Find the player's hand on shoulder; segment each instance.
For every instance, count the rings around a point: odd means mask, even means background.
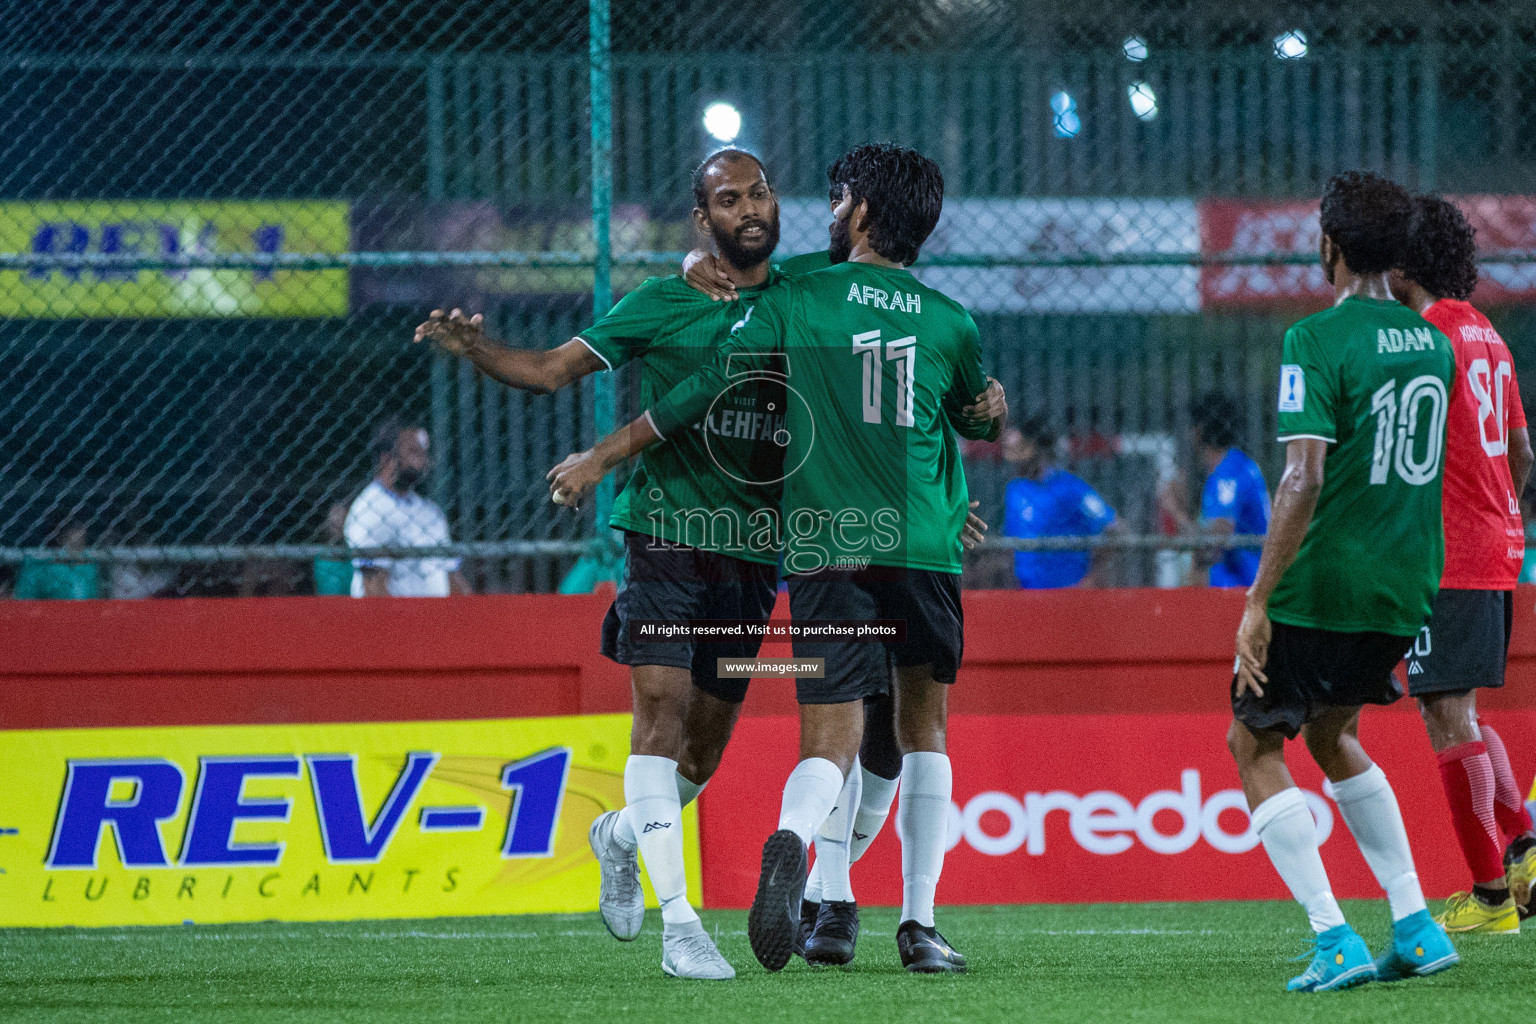
[[[726,273],[718,257],[703,250],[696,249],[689,252],[682,263],[684,279],[688,285],[717,301],[734,301],[738,296],[735,285]]]
[[[963,413],[967,420],[973,423],[993,422],[1006,416],[1008,408],[1005,392],[1001,384],[994,378],[988,377],[988,386],[984,391],[976,396],[974,403],[964,408]]]
[[[1250,690],[1257,697],[1264,697],[1263,683],[1267,683],[1267,675],[1262,671],[1267,662],[1267,655],[1272,633],[1272,626],[1265,607],[1247,603],[1236,635],[1236,651],[1234,697],[1241,697]]]
[[[465,316],[461,309],[456,308],[445,314],[442,309],[432,310],[429,319],[416,327],[413,343],[430,340],[445,352],[456,355],[465,355],[474,351],[488,340],[483,325],[483,313]]]

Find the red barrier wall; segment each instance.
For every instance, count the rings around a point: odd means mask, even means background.
[[[1051,793],[1116,792],[1135,806],[1157,791],[1180,792],[1183,771],[1199,771],[1203,801],[1237,784],[1222,744],[1239,593],[1203,590],[967,592],[967,655],[952,700],[957,806],[989,793],[969,835],[995,850],[1018,838],[1016,850],[983,855],[965,838],[952,854],[942,897],[954,901],[1174,898],[1281,895],[1258,850],[1223,854],[1202,837],[1176,857],[1150,850],[1124,816],[1116,832],[1113,808],[1078,826],[1087,836],[1127,836],[1131,848],[1111,855],[1088,852],[1074,837],[1070,810],[1019,815]],[[627,673],[597,654],[597,635],[608,597],[497,596],[442,600],[259,599],[0,604],[0,728],[464,719],[628,711]],[[706,899],[713,905],[744,905],[755,870],[756,844],[741,839],[771,830],[782,783],[795,757],[792,683],[756,683],[731,750],[702,802]],[[1406,702],[1392,710],[1367,712],[1366,737],[1397,785],[1429,890],[1440,895],[1462,882],[1432,759],[1416,716]],[[1522,782],[1536,764],[1536,588],[1518,592],[1508,686],[1480,697],[1491,719],[1504,728]],[[897,896],[897,844],[886,834],[860,866],[856,878],[872,903]],[[1340,822],[1325,849],[1341,895],[1374,895],[1374,888]],[[1242,833],[1242,814],[1216,808],[1222,832]],[[1178,834],[1178,812],[1162,811],[1154,820],[1159,833]],[[1322,788],[1303,756],[1293,759],[1303,786]],[[1039,822],[1036,854],[1018,822]]]

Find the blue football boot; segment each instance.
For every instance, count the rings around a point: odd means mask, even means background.
[[[1378,981],[1394,981],[1416,976],[1424,976],[1444,970],[1459,962],[1459,956],[1442,927],[1434,921],[1426,909],[1394,922],[1392,942],[1375,962]]]
[[[1376,967],[1365,943],[1351,927],[1344,923],[1317,935],[1312,959],[1306,971],[1289,981],[1286,990],[1296,992],[1318,992],[1340,990],[1369,982],[1376,979]]]

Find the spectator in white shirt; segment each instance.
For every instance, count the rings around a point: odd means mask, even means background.
[[[391,416],[375,430],[373,448],[377,460],[375,477],[351,504],[344,525],[346,543],[353,548],[394,547],[429,547],[451,543],[446,516],[438,505],[415,491],[430,469],[428,432]],[[472,592],[461,572],[457,558],[357,558],[353,562],[352,596],[440,597]]]

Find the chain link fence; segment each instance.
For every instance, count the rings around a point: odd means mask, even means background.
[[[385,416],[428,431],[432,468],[419,489],[445,512],[438,548],[479,591],[551,591],[602,529],[548,502],[543,473],[626,412],[627,383],[592,378],[551,397],[515,393],[411,341],[412,327],[436,306],[482,311],[498,335],[529,348],[559,345],[647,275],[672,272],[692,246],[690,171],[725,142],[761,153],[781,198],[783,255],[826,247],[826,165],[852,144],[888,139],[932,154],[947,175],[945,216],[923,253],[919,275],[972,308],[1016,418],[1038,414],[1055,429],[1060,464],[1088,480],[1118,512],[1123,528],[1104,578],[1127,585],[1177,581],[1194,540],[1171,541],[1159,493],[1192,501],[1201,479],[1189,438],[1191,402],[1220,392],[1240,410],[1237,440],[1275,479],[1274,388],[1283,327],[1323,302],[1314,199],[1333,172],[1361,167],[1458,198],[1480,232],[1483,304],[1524,366],[1536,342],[1536,3],[1072,3],[1048,5],[962,0],[791,1],[747,9],[689,0],[555,5],[527,0],[81,2],[15,6],[0,29],[6,131],[0,135],[0,585],[25,593],[25,565],[72,564],[100,595],[303,593],[349,583],[344,516],[377,471],[374,427]],[[995,528],[1013,467],[996,445],[968,449],[968,479]],[[978,557],[972,583],[1011,585],[1006,546]]]

